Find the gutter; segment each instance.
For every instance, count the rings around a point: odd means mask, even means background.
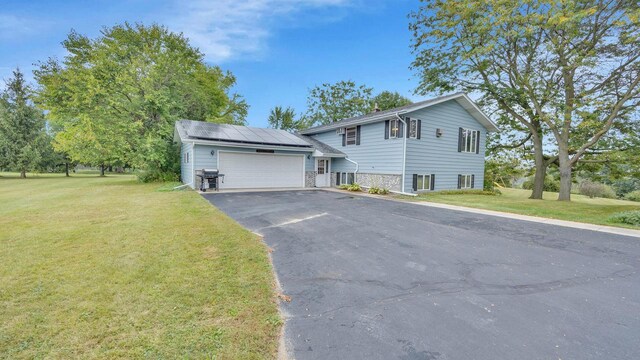
[[[406,160],[407,139],[407,135],[406,130],[408,125],[406,121],[400,117],[396,111],[395,116],[395,117],[404,124],[403,133],[404,131],[403,138],[403,155],[402,174],[401,194],[406,194],[405,190]]]
[[[354,164],[355,164],[356,168],[354,172],[354,182],[357,182],[356,174],[358,173],[359,168],[359,164],[356,162],[352,160],[347,157],[344,158],[344,159]]]

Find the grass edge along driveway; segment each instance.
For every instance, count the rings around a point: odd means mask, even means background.
[[[640,203],[623,200],[599,198],[591,198],[582,195],[572,194],[572,202],[557,201],[557,193],[545,192],[542,200],[534,200],[527,198],[532,194],[530,190],[506,188],[500,188],[501,195],[485,195],[471,192],[466,194],[450,194],[438,192],[423,193],[416,197],[402,196],[396,196],[396,198],[409,201],[423,201],[468,207],[547,218],[634,229],[640,229],[640,227],[610,222],[607,219],[613,214],[625,211],[640,210]]]
[[[274,281],[266,248],[259,239],[192,191],[158,192],[159,184],[138,184],[133,176],[78,176],[67,178],[49,175],[24,180],[7,177],[6,172],[0,180],[0,358],[204,358],[229,359],[275,358],[281,322],[275,297]]]

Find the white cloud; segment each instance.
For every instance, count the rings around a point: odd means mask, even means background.
[[[182,32],[190,39],[191,43],[202,51],[208,61],[219,62],[245,56],[258,56],[266,50],[266,43],[275,28],[286,26],[294,19],[294,15],[307,11],[331,11],[350,6],[353,0],[247,0],[243,1],[233,0],[199,0],[180,4],[172,18],[168,22],[171,28]]]

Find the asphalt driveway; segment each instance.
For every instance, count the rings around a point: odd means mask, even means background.
[[[291,191],[287,192],[228,193],[203,195],[210,201],[246,227],[261,234],[273,251],[274,264],[284,291],[293,300],[281,306],[287,315],[286,338],[290,354],[297,359],[640,359],[640,239],[529,222],[323,191]]]

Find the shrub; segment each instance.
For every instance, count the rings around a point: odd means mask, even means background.
[[[614,214],[608,218],[608,221],[615,223],[619,223],[631,225],[640,226],[640,210],[633,211],[628,211]]]
[[[389,190],[382,188],[375,187],[371,187],[370,189],[369,187],[368,193],[373,194],[385,195],[389,193]]]
[[[614,188],[618,197],[622,198],[626,196],[626,194],[633,192],[640,189],[640,180],[631,178],[632,179],[621,179],[614,182],[613,185]]]
[[[545,178],[543,190],[545,191],[552,192],[558,192],[560,187],[560,183],[556,180],[549,176]],[[529,177],[522,185],[523,190],[524,189],[531,190],[533,187],[533,177]]]
[[[597,197],[608,198],[615,198],[616,195],[613,189],[609,186],[600,183],[592,182],[587,180],[580,183],[579,190],[582,195],[588,196],[591,198]]]
[[[340,185],[339,184],[338,188],[344,190],[348,190],[349,186],[350,185],[344,184]]]
[[[637,191],[633,191],[627,194],[626,193],[625,199],[628,200],[633,201],[640,202],[640,190],[635,190]]]
[[[357,192],[362,190],[360,185],[356,183],[352,183],[354,184],[348,185],[347,190],[350,191]]]
[[[138,180],[144,183],[159,182],[175,182],[179,181],[179,174],[173,172],[169,172],[157,171],[149,170],[151,171],[145,171],[138,174]]]

